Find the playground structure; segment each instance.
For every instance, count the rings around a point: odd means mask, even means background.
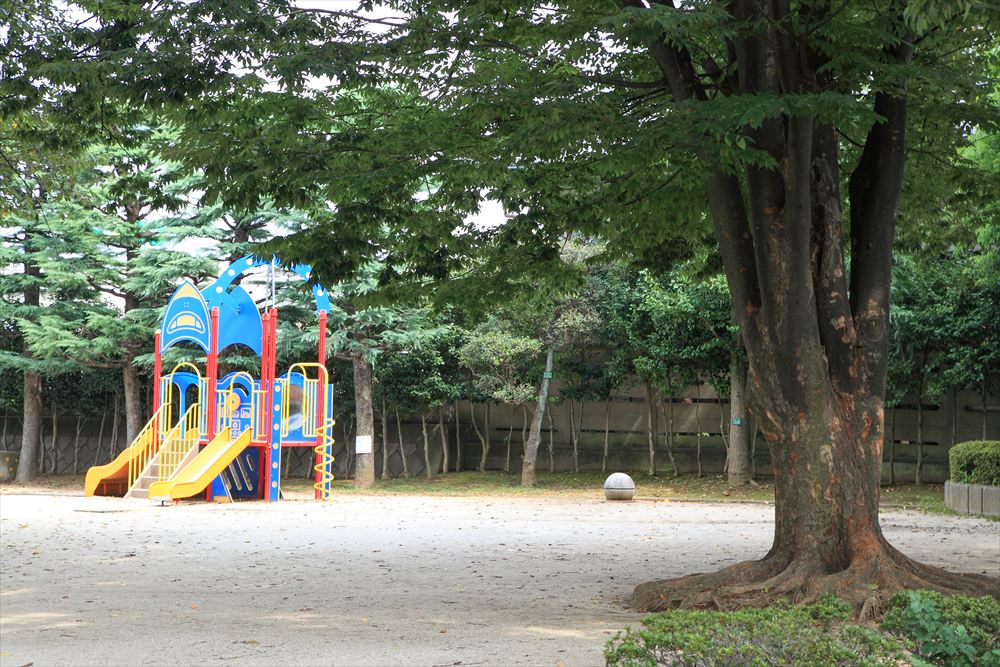
[[[207,500],[262,499],[269,502],[279,500],[282,450],[289,447],[311,447],[315,454],[314,494],[317,499],[330,499],[333,457],[333,390],[326,367],[326,324],[330,296],[320,284],[311,286],[318,315],[318,360],[294,363],[279,377],[276,367],[278,309],[265,303],[263,315],[248,292],[235,281],[254,267],[267,266],[269,276],[282,264],[277,258],[267,261],[248,256],[231,263],[214,282],[201,291],[188,279],[171,296],[154,339],[155,359],[152,416],[132,443],[110,463],[87,470],[84,495],[111,495],[174,501],[204,493]],[[218,378],[219,352],[240,343],[260,356],[260,377],[256,379],[247,371],[235,371]],[[182,361],[164,376],[161,359],[167,350],[181,342],[193,343],[205,353],[204,374],[196,363]],[[308,281],[311,270],[306,264],[286,267]]]

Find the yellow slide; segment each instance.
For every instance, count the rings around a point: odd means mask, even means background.
[[[249,428],[233,441],[229,429],[225,429],[219,434],[199,453],[170,480],[154,482],[149,489],[149,498],[153,500],[174,500],[191,497],[201,492],[250,444],[252,432]]]
[[[153,436],[155,432],[155,423],[159,415],[159,409],[149,420],[130,446],[125,449],[112,461],[106,464],[89,468],[85,478],[85,496],[104,495],[112,495],[125,496],[131,481],[129,477],[130,465],[134,473],[138,473],[145,463],[147,458],[152,455]]]

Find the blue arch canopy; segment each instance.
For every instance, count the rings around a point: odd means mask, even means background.
[[[306,281],[310,280],[312,272],[311,266],[306,264],[296,264],[286,265],[277,257],[268,260],[248,255],[231,263],[212,284],[205,289],[207,300],[209,291],[218,294],[226,293],[233,282],[247,271],[253,268],[270,264],[282,267],[294,272]],[[330,312],[330,302],[328,292],[322,285],[314,284],[311,289],[317,308],[317,312]]]

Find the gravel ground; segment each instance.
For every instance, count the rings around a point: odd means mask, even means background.
[[[772,533],[773,508],[767,505],[658,502],[611,503],[595,500],[390,496],[343,496],[327,504],[306,501],[220,506],[197,503],[160,507],[143,501],[9,492],[0,495],[0,662],[1,666],[88,665],[600,665],[602,645],[616,630],[639,619],[619,604],[638,581],[710,570],[766,552]],[[1000,523],[962,517],[893,512],[882,515],[887,537],[910,556],[956,570],[1000,574]]]

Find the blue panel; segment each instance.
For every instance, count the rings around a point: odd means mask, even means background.
[[[220,311],[218,352],[233,344],[244,344],[258,354],[262,354],[262,339],[263,329],[261,316],[251,296],[240,286],[235,286],[229,292],[217,281],[205,289],[202,293],[210,308],[218,307]]]
[[[185,280],[175,291],[167,305],[163,317],[161,331],[161,351],[165,351],[180,341],[191,341],[199,346],[208,353],[210,341],[210,322],[208,305],[202,295],[190,280]]]
[[[260,497],[259,486],[258,468],[260,459],[260,450],[255,447],[249,447],[240,454],[234,460],[221,475],[228,485],[230,494],[234,500],[243,499],[256,499]]]
[[[276,266],[281,266],[289,270],[293,271],[307,281],[311,275],[311,266],[304,264],[295,264],[288,266],[284,265],[280,259],[276,257],[272,260],[256,259],[249,255],[231,263],[208,289],[218,292],[220,287],[222,292],[226,291],[237,278],[251,268],[272,263]],[[322,285],[312,285],[312,291],[317,307],[317,312],[330,312],[330,302],[327,290]]]

